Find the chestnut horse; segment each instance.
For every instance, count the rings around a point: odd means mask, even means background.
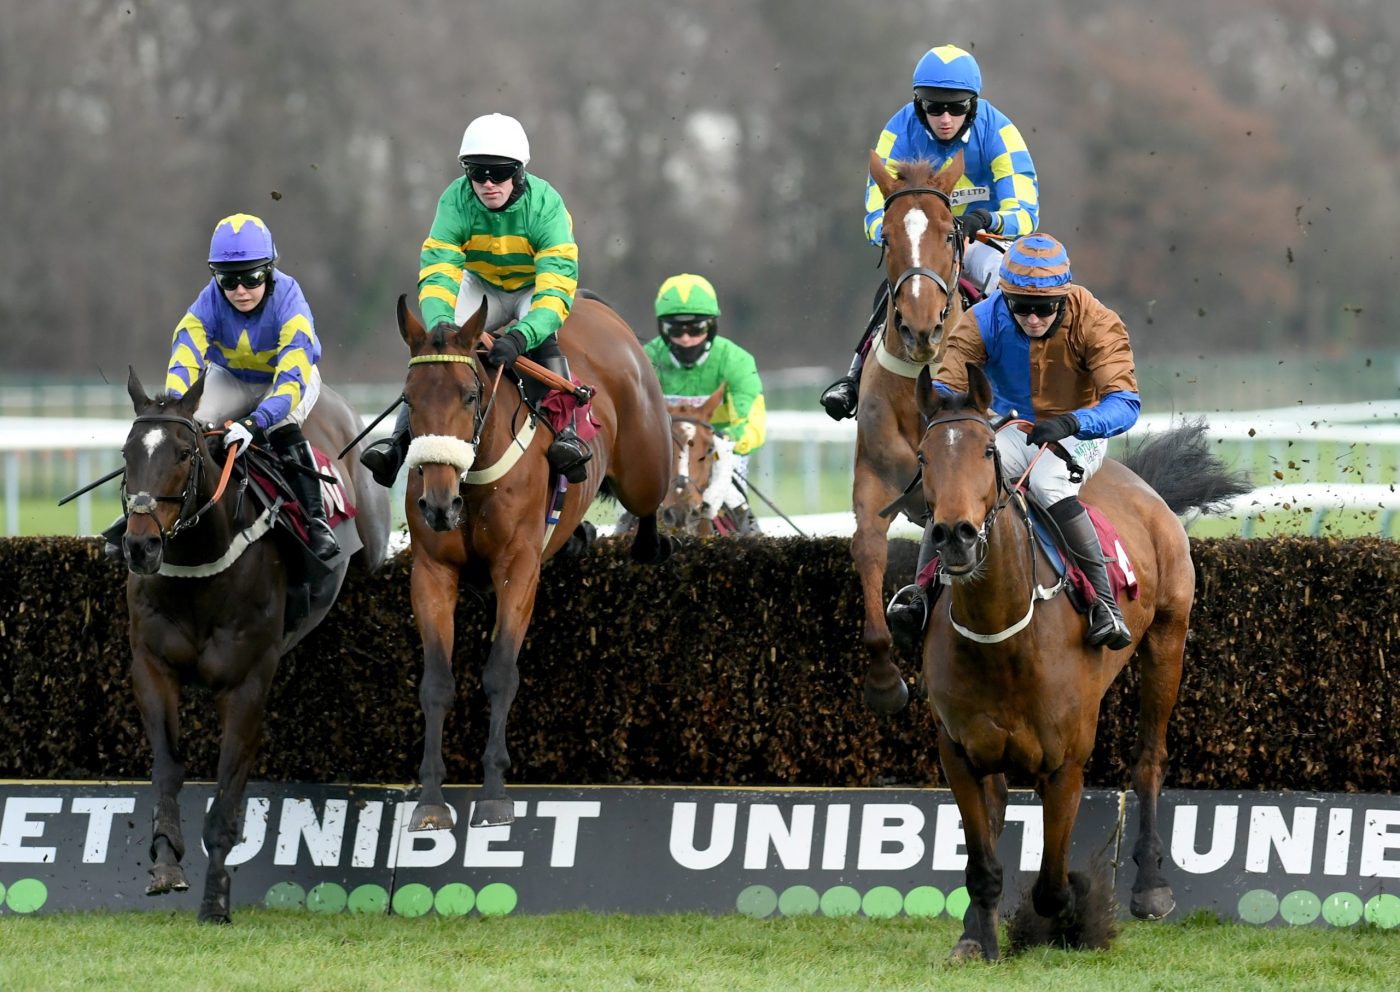
[[[885,199],[884,231],[886,272],[890,287],[883,335],[875,341],[861,374],[853,490],[856,527],[850,548],[862,587],[865,617],[863,639],[867,657],[863,696],[872,710],[895,713],[907,703],[908,689],[893,655],[891,635],[886,622],[883,585],[888,553],[887,534],[894,515],[880,512],[891,505],[919,524],[925,512],[917,493],[901,494],[917,470],[916,451],[923,427],[915,399],[915,380],[923,368],[937,368],[945,333],[962,315],[963,301],[958,289],[964,239],[952,213],[950,193],[964,171],[961,153],[937,174],[928,162],[892,163],[899,175],[892,177],[875,151],[870,152],[870,173]]]
[[[918,381],[918,410],[930,421],[919,445],[923,490],[946,588],[932,608],[923,646],[923,677],[939,723],[939,760],[961,813],[967,846],[966,887],[971,900],[953,958],[998,958],[997,909],[1003,881],[994,846],[1004,823],[1008,772],[1030,775],[1044,806],[1044,847],[1040,873],[1011,925],[1012,947],[1041,943],[1105,947],[1114,932],[1106,880],[1068,871],[1068,854],[1103,695],[1135,652],[1084,645],[1086,621],[1058,590],[1051,567],[1031,535],[1023,497],[1002,474],[989,414],[993,391],[982,370],[969,365],[969,393],[941,397],[925,372]],[[1139,805],[1131,912],[1141,919],[1161,919],[1175,907],[1172,889],[1161,867],[1162,843],[1157,830],[1157,804],[1165,766],[1167,724],[1177,696],[1196,581],[1190,546],[1177,512],[1218,509],[1217,502],[1250,487],[1227,471],[1209,451],[1198,423],[1155,436],[1122,463],[1108,459],[1083,487],[1082,496],[1114,524],[1138,584],[1138,598],[1122,602],[1138,662],[1140,716],[1131,777]]]
[[[149,896],[189,888],[181,863],[185,848],[177,796],[186,776],[178,739],[181,689],[190,684],[211,688],[222,727],[215,798],[205,817],[202,836],[209,860],[199,920],[230,923],[230,878],[224,861],[241,833],[243,793],[257,753],[266,700],[281,657],[322,620],[332,605],[351,561],[371,572],[385,560],[390,524],[387,495],[359,465],[358,450],[334,464],[356,509],[355,519],[336,528],[344,554],[325,565],[303,563],[300,552],[276,531],[267,532],[270,517],[241,485],[218,497],[219,467],[194,416],[206,383],[202,377],[179,400],[167,395],[147,396],[133,369],[127,386],[136,415],[124,446],[124,501],[128,517],[123,543],[129,570],[126,585],[133,688],[153,755],[153,783],[157,796],[152,825]],[[359,418],[339,395],[325,386],[303,428],[306,438],[323,452],[339,452],[359,433]],[[308,599],[289,612],[287,591],[312,567]],[[249,452],[235,477],[246,483]]]
[[[671,434],[674,457],[671,488],[661,508],[661,522],[668,530],[696,536],[713,536],[716,531],[712,520],[703,514],[703,498],[713,472],[716,454],[711,418],[722,402],[725,386],[720,386],[700,407],[667,402],[667,409],[671,419]]]
[[[542,563],[566,545],[595,496],[608,493],[639,520],[629,553],[636,562],[658,563],[670,555],[670,540],[658,532],[656,515],[670,485],[671,444],[662,389],[635,334],[617,313],[599,300],[579,294],[558,338],[575,377],[596,388],[590,413],[598,428],[585,482],[568,486],[556,526],[548,527],[545,516],[555,497],[546,456],[551,434],[536,421],[514,382],[484,370],[477,348],[485,318],[485,306],[453,333],[427,332],[400,296],[396,316],[411,357],[404,390],[414,438],[408,454],[406,509],[412,547],[411,602],[423,644],[424,672],[419,697],[426,721],[420,795],[408,829],[450,828],[454,817],[444,798],[443,723],[457,691],[452,669],[455,613],[461,577],[495,587],[497,617],[482,679],[490,708],[482,791],[469,822],[471,826],[509,824],[515,819],[504,781],[510,764],[505,727],[519,681],[517,658],[532,615]]]

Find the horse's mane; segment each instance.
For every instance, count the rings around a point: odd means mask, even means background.
[[[576,290],[575,297],[577,298],[594,300],[617,313],[617,308],[609,301],[600,295],[590,289],[581,287]]]
[[[899,180],[905,185],[910,187],[927,186],[934,186],[938,171],[931,162],[924,160],[915,160],[907,162],[899,162],[896,166]]]
[[[1207,424],[1203,419],[1185,422],[1164,433],[1151,434],[1131,445],[1120,460],[1158,493],[1174,513],[1181,514],[1195,508],[1206,514],[1227,509],[1230,499],[1252,491],[1254,487],[1245,474],[1229,470],[1211,449],[1205,434]]]

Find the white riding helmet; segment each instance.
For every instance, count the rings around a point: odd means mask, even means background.
[[[529,143],[523,127],[517,119],[497,112],[475,118],[465,129],[459,153],[459,160],[463,162],[482,156],[514,160],[526,166],[530,159]]]

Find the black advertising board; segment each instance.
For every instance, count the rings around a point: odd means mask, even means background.
[[[253,785],[249,787],[243,837],[229,858],[234,906],[273,905],[323,912],[394,912],[405,916],[557,912],[741,912],[758,918],[782,914],[960,916],[966,904],[962,826],[950,791],[912,789],[744,789],[679,787],[511,787],[517,819],[511,827],[466,828],[474,787],[449,788],[446,797],[459,817],[454,829],[411,834],[404,829],[414,804],[411,790],[383,786]],[[1166,792],[1159,807],[1164,853],[1181,916],[1199,908],[1250,923],[1346,926],[1365,920],[1386,927],[1400,922],[1400,799],[1388,796],[1246,793]],[[146,898],[152,790],[148,784],[0,783],[0,913],[27,913],[90,909],[197,909],[206,861],[198,840],[212,785],[190,783],[181,794],[189,892]],[[1119,864],[1116,881],[1120,904],[1127,907],[1138,809],[1131,792],[1086,791],[1074,835],[1071,864],[1086,868],[1096,855]],[[999,851],[1005,870],[1004,908],[1009,911],[1032,882],[1043,844],[1040,804],[1032,792],[1012,792]]]

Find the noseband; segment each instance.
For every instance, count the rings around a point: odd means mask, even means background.
[[[996,447],[996,431],[986,419],[978,415],[960,413],[933,420],[925,429],[924,438],[935,428],[959,422],[972,422],[987,428],[991,434],[996,486],[996,496],[992,507],[986,515],[977,535],[978,557],[974,567],[969,571],[975,571],[982,566],[986,559],[989,535],[996,518],[1009,502],[1011,494],[1006,484],[999,452]],[[922,469],[924,462],[921,440],[917,458]]]
[[[939,317],[939,324],[945,323],[951,311],[963,260],[963,240],[958,220],[954,218],[953,228],[954,238],[954,255],[950,276],[946,282],[940,274],[922,266],[914,266],[904,270],[896,279],[890,291],[891,306],[899,323],[903,323],[898,311],[897,294],[903,284],[915,276],[922,276],[930,279],[944,291],[945,303]],[[948,194],[941,190],[930,187],[911,187],[894,191],[885,200],[886,211],[891,202],[902,196],[920,194],[931,194],[940,200],[952,212],[952,201]]]

